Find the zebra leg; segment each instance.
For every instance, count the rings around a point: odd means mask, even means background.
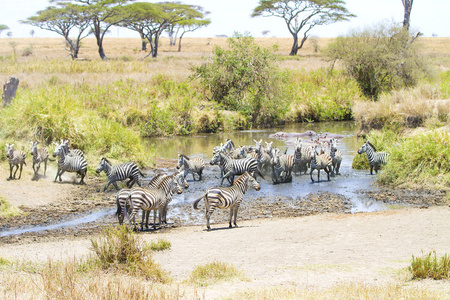
[[[202,171],[201,169],[198,173],[199,177],[199,181],[201,181],[202,177]]]
[[[45,160],[44,163],[44,178],[46,176],[47,164],[47,160]]]
[[[13,176],[14,180],[16,178],[16,174],[19,168],[19,165],[15,165],[16,168]]]
[[[229,228],[232,228],[232,218],[234,214],[234,207],[231,207],[230,210],[229,224]]]
[[[318,182],[320,182],[320,169],[317,169],[318,173]]]
[[[373,175],[373,165],[370,165],[370,175]]]
[[[237,215],[239,207],[239,205],[236,205],[233,210],[234,219],[234,223],[235,227],[238,227],[237,222]]]
[[[210,218],[214,210],[215,210],[215,206],[210,206],[206,214],[207,226],[207,231],[210,231],[211,230],[210,223]]]
[[[82,171],[84,172],[79,173],[77,173],[81,175],[81,179],[79,183],[80,184],[85,184],[84,179],[86,175],[87,170]]]
[[[13,179],[12,175],[12,171],[14,166],[11,164],[10,165],[10,175],[9,179]]]
[[[311,168],[310,175],[310,177],[313,183],[314,183],[313,174],[313,170],[315,169]]]
[[[116,182],[115,181],[113,182],[112,183],[116,189],[116,190],[120,190]]]

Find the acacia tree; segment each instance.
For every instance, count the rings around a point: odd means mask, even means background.
[[[102,60],[107,60],[107,57],[104,51],[103,44],[103,40],[105,35],[111,27],[118,24],[123,19],[121,6],[130,0],[51,0],[51,2],[61,1],[78,3],[85,7],[87,13],[86,18],[90,21],[91,33],[95,36],[98,48],[98,53]]]
[[[9,29],[10,28],[6,25],[0,24],[0,34],[5,30]]]
[[[185,33],[190,32],[192,32],[200,28],[207,26],[211,23],[210,19],[188,19],[186,20],[180,21],[178,24],[178,31],[182,30],[181,31],[178,42],[178,52],[181,52],[181,42],[183,37]]]
[[[349,12],[344,6],[345,2],[341,0],[260,0],[258,5],[252,13],[252,17],[262,16],[265,17],[271,17],[273,16],[282,18],[285,22],[294,40],[290,55],[296,55],[298,51],[303,45],[309,36],[310,30],[316,26],[331,24],[340,21],[346,21],[355,16]],[[299,33],[303,31],[303,36],[299,46]]]
[[[90,34],[86,31],[89,27],[90,22],[86,15],[86,9],[83,7],[78,5],[67,3],[59,3],[57,7],[53,6],[48,7],[44,10],[38,11],[36,15],[28,18],[28,19],[20,22],[38,27],[42,29],[52,31],[64,37],[68,44],[71,57],[74,59],[78,58],[81,40]],[[69,34],[75,30],[77,31],[75,40],[69,37]]]
[[[147,56],[157,57],[159,41],[160,36],[163,32],[170,24],[174,24],[182,21],[186,19],[188,15],[192,15],[194,10],[192,6],[183,4],[166,2],[158,3],[136,2],[123,7],[122,14],[122,20],[117,25],[136,31],[149,42],[151,50]]]

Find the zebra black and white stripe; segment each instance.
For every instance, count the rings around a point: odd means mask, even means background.
[[[311,167],[310,176],[313,183],[314,181],[313,177],[312,175],[314,170],[317,170],[318,174],[318,183],[320,180],[320,170],[322,169],[326,172],[328,181],[330,181],[330,174],[332,170],[332,160],[329,154],[325,153],[318,154],[317,151],[317,145],[313,154],[313,158],[311,161]]]
[[[178,160],[177,169],[184,167],[184,177],[185,177],[190,173],[192,174],[194,182],[195,180],[195,172],[199,177],[199,182],[202,178],[202,174],[205,164],[204,160],[200,157],[196,157],[190,158],[187,156],[183,154],[178,154]]]
[[[26,160],[25,162],[26,157],[25,153],[21,150],[14,150],[14,144],[6,144],[6,155],[8,159],[10,167],[10,175],[9,179],[15,179],[17,171],[20,169],[20,171],[18,179],[20,179],[22,173],[23,165],[26,165]],[[12,171],[15,166],[16,168],[14,174],[13,176]]]
[[[256,152],[256,158],[258,165],[259,170],[264,173],[270,168],[270,164],[271,158],[269,154],[263,149],[261,144],[263,140],[258,141],[254,140],[255,144]]]
[[[333,169],[332,173],[338,175],[340,175],[340,171],[339,173],[341,163],[342,161],[342,152],[338,149],[337,148],[337,139],[331,139],[330,142],[331,147],[330,148],[330,155],[332,159],[332,163]]]
[[[273,177],[272,179],[275,184],[281,183],[292,182],[292,171],[294,164],[295,159],[294,155],[288,154],[280,154],[280,150],[277,148],[272,148],[272,165]]]
[[[37,146],[39,142],[35,142],[31,141],[31,153],[33,157],[33,165],[32,165],[34,173],[34,178],[38,178],[38,172],[40,168],[40,165],[43,161],[44,165],[44,177],[46,174],[47,165],[49,154],[47,148],[39,148],[38,150]]]
[[[232,184],[235,175],[241,175],[247,171],[253,174],[256,179],[256,173],[263,178],[264,177],[258,168],[258,165],[256,160],[250,157],[245,158],[241,159],[233,159],[228,156],[222,152],[219,152],[211,159],[210,164],[215,165],[213,164],[218,164],[223,166],[223,175],[221,179],[221,186],[225,178]]]
[[[234,215],[234,225],[237,227],[236,219],[238,210],[245,194],[248,188],[252,188],[259,192],[260,186],[256,179],[251,176],[249,172],[245,172],[229,187],[212,187],[206,190],[206,191],[201,197],[194,201],[193,205],[194,209],[198,209],[198,205],[201,200],[204,200],[206,209],[205,211],[205,215],[207,222],[207,227],[208,231],[211,229],[210,224],[210,217],[216,208],[225,209],[231,208],[230,209],[229,227],[232,228],[232,218]]]
[[[159,226],[161,225],[164,208],[168,199],[170,199],[175,192],[181,195],[182,190],[175,179],[175,174],[164,177],[156,189],[147,189],[140,187],[132,188],[127,199],[127,203],[130,207],[131,213],[129,218],[131,227],[132,224],[136,230],[136,226],[135,217],[138,211],[142,209],[144,211],[159,210]],[[154,227],[156,230],[156,214],[154,214]],[[141,225],[141,230],[143,229],[144,223],[143,221]],[[125,207],[124,211],[126,215],[128,210]]]
[[[368,141],[366,141],[366,143],[362,145],[360,149],[358,150],[358,154],[361,154],[365,152],[367,155],[370,167],[370,174],[373,175],[373,171],[374,169],[376,174],[378,170],[380,170],[381,166],[385,165],[388,161],[389,153],[385,152],[377,152],[374,146]]]
[[[135,163],[131,162],[124,163],[119,165],[113,166],[108,159],[103,157],[101,158],[96,172],[99,173],[103,171],[105,172],[108,178],[108,182],[105,186],[103,191],[107,191],[106,190],[110,184],[113,184],[116,189],[119,190],[116,181],[122,181],[128,179],[127,185],[130,189],[135,183],[140,186],[141,186],[139,182],[139,176],[144,176],[144,174],[140,171],[138,167]]]
[[[74,156],[68,155],[68,149],[64,142],[56,147],[53,153],[53,157],[59,157],[58,162],[58,169],[54,181],[56,182],[58,176],[60,182],[62,181],[61,176],[64,172],[75,172],[81,176],[80,184],[84,184],[84,179],[86,175],[87,171],[87,162],[84,156]]]

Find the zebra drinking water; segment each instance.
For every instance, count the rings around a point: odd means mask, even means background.
[[[211,230],[210,223],[210,217],[216,208],[225,209],[231,208],[230,209],[229,227],[232,228],[232,218],[234,215],[234,225],[238,228],[236,221],[238,210],[243,199],[243,196],[250,187],[258,191],[260,190],[260,186],[256,179],[251,176],[249,172],[245,172],[229,187],[214,187],[208,188],[204,194],[193,203],[193,208],[198,209],[199,202],[204,199],[206,209],[205,211],[205,215],[207,222],[207,227],[208,231]]]
[[[184,167],[184,177],[185,177],[190,173],[192,174],[194,182],[195,180],[195,172],[199,177],[199,182],[202,178],[202,173],[205,165],[204,160],[200,157],[198,157],[190,158],[183,154],[178,154],[178,160],[177,169]]]
[[[81,176],[80,184],[85,184],[84,181],[87,171],[87,162],[84,156],[76,156],[68,155],[68,149],[65,143],[63,142],[56,147],[53,153],[53,157],[59,157],[58,162],[58,170],[54,181],[55,183],[58,177],[60,182],[62,181],[61,176],[64,172],[75,172]]]
[[[366,141],[366,143],[362,145],[360,149],[358,150],[358,154],[361,154],[365,152],[367,155],[370,167],[370,175],[373,175],[373,171],[374,169],[376,174],[381,167],[381,166],[386,164],[389,156],[389,153],[385,152],[377,152],[374,146],[368,141]]]
[[[114,166],[112,166],[109,160],[103,157],[101,158],[96,172],[99,173],[103,171],[105,172],[108,178],[108,182],[105,186],[103,191],[107,191],[106,190],[110,184],[113,184],[116,189],[119,190],[116,181],[122,181],[128,179],[130,180],[127,183],[127,187],[131,188],[135,183],[141,186],[139,182],[139,176],[143,176],[145,175],[141,172],[136,164],[132,162],[129,162]]]
[[[20,171],[18,179],[20,179],[22,173],[23,165],[26,165],[25,158],[26,160],[26,156],[24,152],[20,150],[14,150],[14,144],[8,145],[10,144],[6,144],[6,155],[9,161],[10,169],[10,175],[9,179],[15,179],[16,174],[20,167]],[[16,169],[14,173],[14,177],[12,174],[12,171],[15,166],[17,168]]]
[[[41,162],[45,163],[44,164],[44,177],[46,174],[47,165],[49,154],[47,148],[42,148],[38,149],[37,146],[39,142],[35,142],[31,141],[31,152],[33,156],[33,165],[32,165],[34,173],[34,178],[38,178],[38,173],[40,166]]]

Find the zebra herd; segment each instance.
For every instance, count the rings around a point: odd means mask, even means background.
[[[265,142],[264,148],[261,141],[254,140],[255,145],[235,147],[233,140],[227,139],[224,144],[214,147],[213,156],[209,163],[220,167],[220,186],[208,188],[201,197],[194,201],[193,208],[198,209],[199,201],[204,200],[207,229],[210,230],[210,217],[216,208],[225,209],[230,209],[229,227],[232,227],[232,218],[234,217],[233,225],[237,226],[236,220],[239,207],[248,188],[258,191],[261,187],[257,180],[258,177],[270,176],[274,184],[292,182],[292,173],[306,173],[309,168],[311,181],[315,183],[312,172],[317,169],[317,180],[320,181],[320,169],[325,171],[328,182],[331,176],[340,175],[340,167],[342,160],[342,153],[337,147],[337,139],[318,140],[313,143],[304,143],[298,137],[291,141],[293,148],[293,154],[282,153],[280,149],[272,146],[272,142]],[[147,187],[141,187],[140,178],[144,176],[135,163],[129,162],[113,166],[107,158],[101,158],[96,173],[106,172],[108,180],[102,191],[105,191],[112,184],[118,191],[115,196],[117,208],[116,214],[121,225],[126,216],[131,226],[137,227],[135,219],[138,212],[142,210],[141,230],[150,226],[148,222],[150,211],[154,212],[153,225],[156,229],[156,217],[158,212],[158,227],[167,222],[167,214],[168,206],[175,193],[181,194],[183,190],[189,187],[186,177],[191,173],[195,183],[197,175],[198,181],[202,180],[202,176],[206,161],[199,157],[190,158],[183,154],[178,154],[177,171],[172,174],[158,174],[149,182]],[[87,163],[84,154],[80,149],[69,149],[69,140],[61,140],[56,146],[52,157],[58,157],[57,165],[58,169],[54,180],[62,181],[61,176],[64,172],[75,172],[81,177],[80,184],[84,184],[84,179],[87,172]],[[377,152],[373,145],[368,141],[358,150],[358,154],[366,153],[370,164],[370,174],[379,170],[382,165],[386,164],[389,154],[385,152]],[[6,144],[6,152],[10,167],[10,179],[15,179],[18,170],[20,180],[26,156],[22,150],[14,150],[14,145]],[[46,148],[38,148],[38,142],[31,142],[31,153],[33,157],[33,165],[34,177],[38,176],[40,164],[44,163],[44,177],[46,173],[49,154]],[[127,187],[119,190],[116,181],[123,181],[128,179]],[[226,178],[230,186],[223,187],[223,183]]]

